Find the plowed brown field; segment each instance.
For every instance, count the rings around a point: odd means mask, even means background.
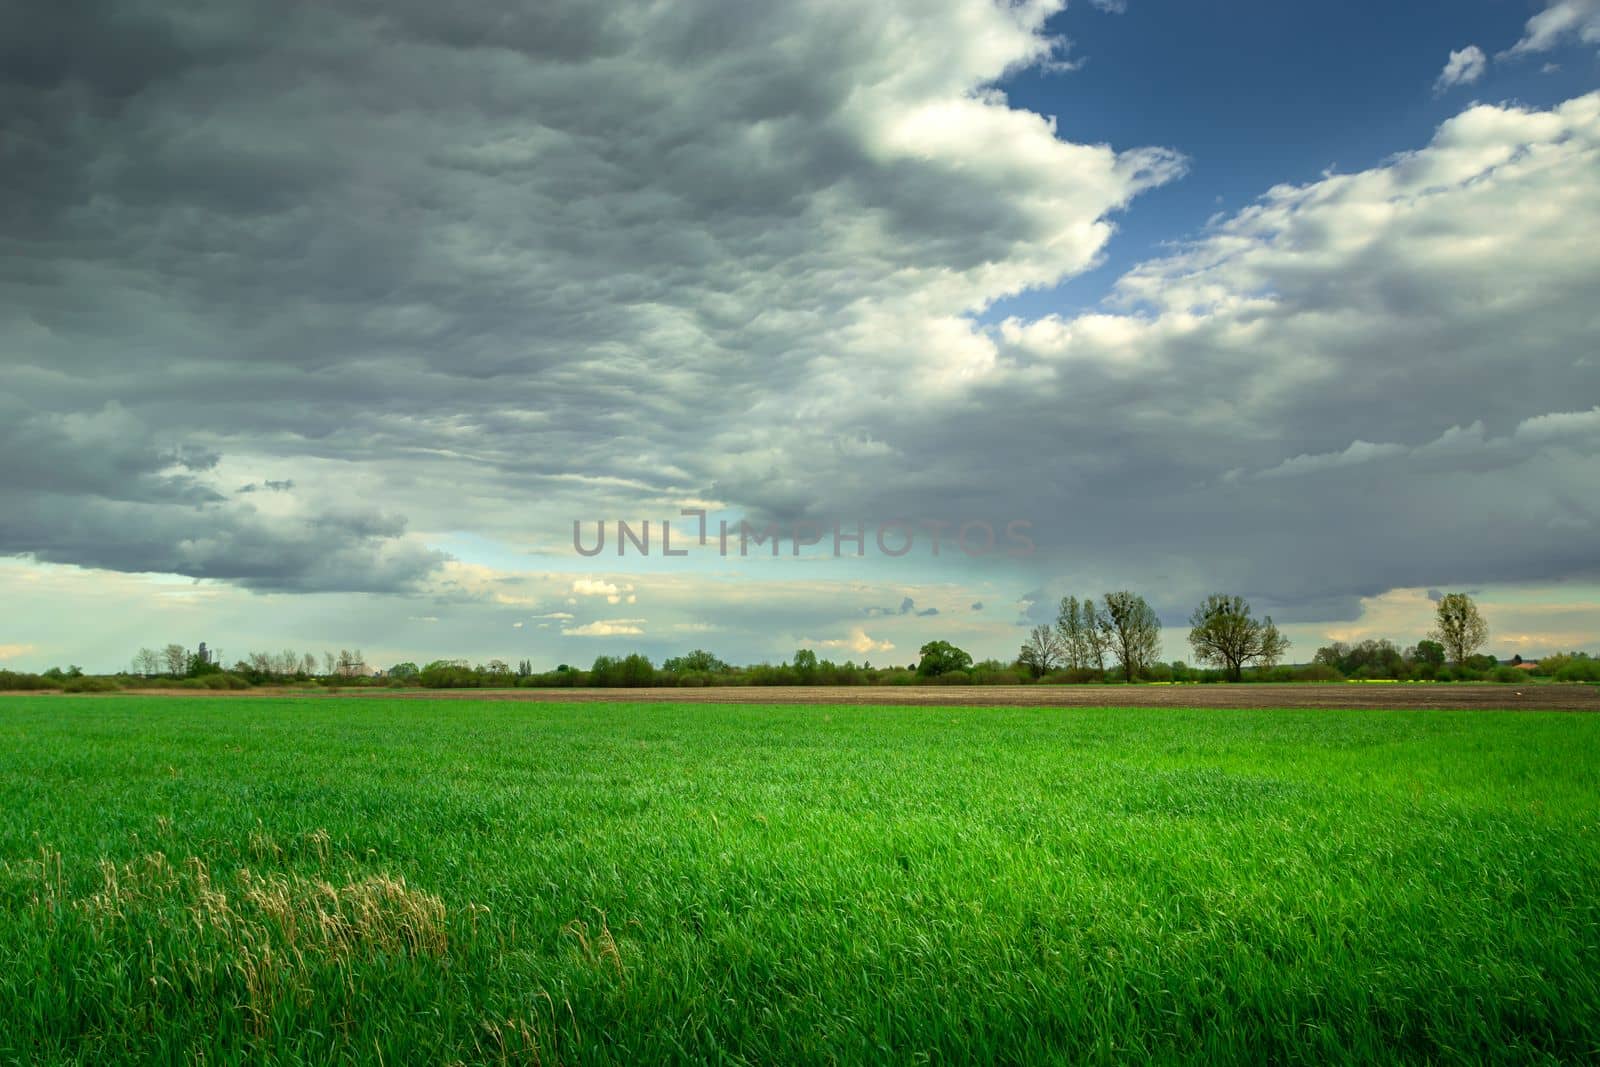
[[[150,694],[214,697],[238,695],[279,696],[294,695],[547,702],[708,703],[754,704],[1098,707],[1332,708],[1407,709],[1411,708],[1600,711],[1600,685],[1516,684],[1246,684],[1242,685],[1192,685],[749,687],[594,689],[590,688],[417,690],[413,689],[348,689],[336,692],[260,689],[236,693],[178,689],[138,690]]]

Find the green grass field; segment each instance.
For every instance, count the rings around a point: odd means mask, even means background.
[[[922,1063],[1092,1060],[1552,1062],[1600,1057],[1600,717],[1551,713],[772,707],[50,696],[0,699],[0,1062],[537,1062]]]

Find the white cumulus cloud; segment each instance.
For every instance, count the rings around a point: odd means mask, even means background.
[[[891,641],[874,639],[865,632],[864,628],[857,627],[850,631],[849,637],[829,639],[806,639],[801,642],[803,647],[846,650],[859,654],[863,654],[893,650],[895,646]]]
[[[645,619],[614,619],[612,620],[599,620],[572,627],[566,628],[561,631],[564,636],[611,637],[622,636],[635,636],[644,634]]]
[[[1442,92],[1455,86],[1472,84],[1481,79],[1487,67],[1488,60],[1486,55],[1477,45],[1470,45],[1463,49],[1451,51],[1446,64],[1435,83],[1435,91]]]
[[[1545,9],[1528,20],[1524,35],[1506,54],[1516,56],[1549,51],[1570,38],[1575,38],[1586,44],[1600,44],[1600,0],[1552,0]]]

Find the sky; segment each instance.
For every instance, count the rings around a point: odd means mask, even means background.
[[[230,660],[253,650],[361,648],[373,665],[447,657],[584,664],[598,655],[709,649],[734,662],[782,661],[802,647],[833,659],[906,664],[934,638],[1005,660],[1063,597],[1132,588],[1159,610],[1168,658],[1188,657],[1185,619],[1207,592],[1240,593],[1279,622],[1302,661],[1328,640],[1423,637],[1439,590],[1473,592],[1505,657],[1600,643],[1600,0],[1198,5],[1177,0],[935,0],[757,5],[726,0],[439,5],[418,0],[328,0],[314,4],[75,0],[0,10],[0,668],[124,668],[139,646],[206,642]],[[650,553],[618,552],[617,521],[651,529]],[[740,550],[740,522],[783,538]]]

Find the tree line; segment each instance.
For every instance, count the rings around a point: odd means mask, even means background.
[[[1144,597],[1124,589],[1093,598],[1063,597],[1054,625],[1035,625],[1013,661],[979,660],[946,640],[923,644],[917,661],[903,666],[836,663],[802,647],[788,662],[735,666],[699,648],[656,664],[642,654],[597,657],[587,668],[562,663],[552,670],[536,671],[531,660],[472,662],[460,659],[397,663],[383,670],[370,669],[361,650],[251,652],[225,668],[222,654],[202,643],[193,650],[175,642],[158,649],[142,648],[133,656],[130,671],[116,676],[86,676],[80,667],[54,668],[39,675],[0,671],[0,689],[47,688],[86,691],[153,685],[224,689],[264,685],[376,686],[440,688],[778,685],[1019,684],[1027,683],[1321,681],[1361,680],[1520,681],[1532,676],[1572,682],[1600,682],[1600,661],[1581,651],[1547,657],[1537,664],[1505,663],[1481,651],[1488,641],[1488,625],[1470,595],[1455,592],[1439,598],[1430,635],[1404,651],[1384,638],[1319,647],[1308,664],[1283,666],[1290,643],[1268,615],[1258,618],[1244,597],[1221,593],[1208,596],[1190,614],[1188,642],[1199,665],[1160,661],[1162,623]]]
[[[234,674],[253,684],[271,681],[306,681],[328,677],[353,678],[371,673],[360,650],[325,651],[320,657],[315,653],[290,649],[277,652],[251,652],[230,667],[224,667],[222,653],[209,649],[203,641],[194,651],[180,644],[170,643],[160,649],[140,648],[132,658],[131,673],[143,679],[190,680],[225,673]]]
[[[1156,612],[1141,595],[1125,590],[1104,594],[1098,607],[1093,598],[1063,597],[1055,625],[1037,625],[1021,647],[1017,660],[1036,680],[1060,670],[1086,681],[1118,674],[1129,684],[1149,676],[1160,659],[1162,625]],[[1201,663],[1212,663],[1226,672],[1228,680],[1240,681],[1245,665],[1275,666],[1290,645],[1268,617],[1257,621],[1244,598],[1215,593],[1196,609],[1192,617],[1189,641]]]

